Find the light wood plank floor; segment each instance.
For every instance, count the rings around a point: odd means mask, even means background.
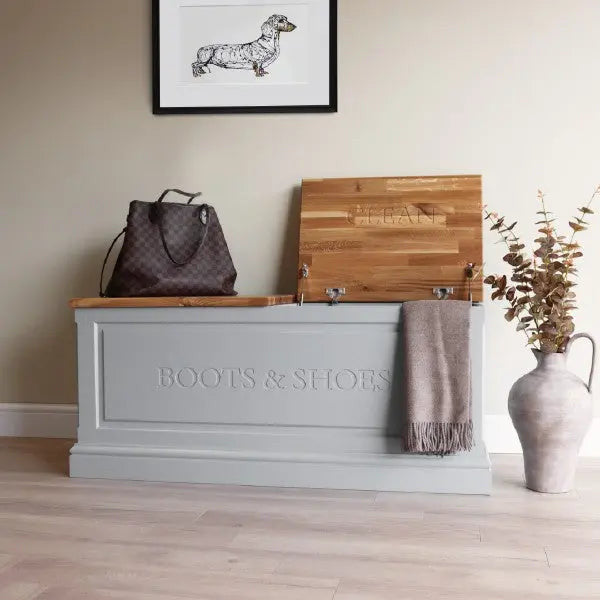
[[[538,495],[523,488],[520,456],[494,456],[494,496],[482,497],[127,482],[70,479],[66,476],[69,441],[0,438],[0,600],[267,600],[560,599],[571,600],[600,598],[600,461],[582,459],[575,492],[554,496]]]

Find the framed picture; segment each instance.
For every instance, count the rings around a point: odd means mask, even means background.
[[[337,0],[153,0],[153,113],[158,114],[213,113],[336,112],[337,106]]]

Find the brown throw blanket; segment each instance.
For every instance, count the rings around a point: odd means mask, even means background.
[[[402,307],[402,321],[403,325],[406,397],[406,413],[403,438],[405,450],[409,452],[443,455],[471,449],[473,435],[471,415],[470,347],[469,342],[470,314],[471,303],[466,301],[444,300],[405,302]]]

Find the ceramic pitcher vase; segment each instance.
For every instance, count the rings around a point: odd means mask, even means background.
[[[572,336],[564,353],[545,354],[533,349],[537,362],[536,368],[516,381],[510,390],[508,404],[509,412],[523,449],[526,484],[528,488],[539,492],[554,493],[567,492],[572,488],[579,450],[592,418],[592,401],[591,388],[595,362],[595,344],[593,338],[584,332]],[[588,384],[567,369],[567,357],[573,342],[581,338],[588,338],[592,345],[592,360]]]

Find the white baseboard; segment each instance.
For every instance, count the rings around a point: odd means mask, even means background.
[[[78,406],[71,404],[39,404],[17,403],[0,403],[0,436],[23,437],[68,438],[76,438],[77,434],[78,414]]]
[[[484,429],[483,434],[487,449],[489,453],[521,453],[521,448],[519,440],[509,415],[485,415],[483,425]],[[580,456],[591,457],[600,457],[600,417],[596,417],[592,421],[590,428],[582,445],[580,452]]]
[[[52,404],[0,403],[0,436],[62,438],[76,438],[78,415],[78,409],[76,405]],[[521,449],[519,441],[509,416],[510,415],[484,415],[484,436],[489,453],[520,453]],[[590,457],[600,457],[600,417],[594,418],[579,455]]]

